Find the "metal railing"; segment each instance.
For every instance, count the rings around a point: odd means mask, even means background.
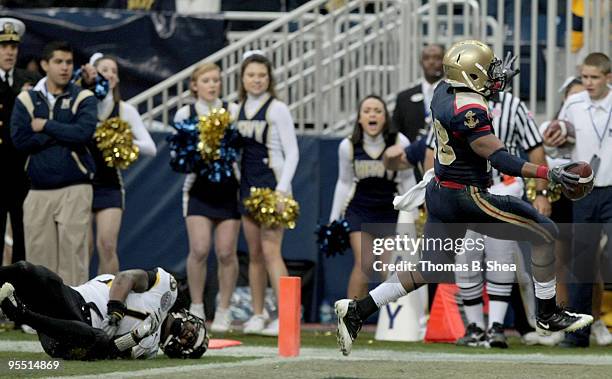
[[[224,98],[230,101],[237,100],[240,65],[243,53],[253,49],[262,49],[273,63],[278,95],[289,105],[299,134],[346,134],[355,119],[357,103],[363,96],[374,92],[384,98],[392,109],[398,92],[417,82],[421,76],[420,52],[425,43],[440,43],[447,46],[460,39],[475,38],[483,40],[492,45],[497,55],[503,55],[504,45],[511,45],[515,54],[519,55],[521,44],[527,43],[521,39],[520,19],[521,0],[515,0],[515,14],[512,25],[505,23],[503,2],[499,2],[496,19],[488,15],[487,1],[465,0],[431,0],[423,6],[419,0],[349,0],[345,6],[329,14],[320,13],[327,0],[314,0],[232,43],[225,48],[180,72],[130,100],[141,112],[146,125],[154,130],[156,126],[167,127],[171,116],[176,109],[191,100],[188,85],[188,79],[194,67],[203,62],[217,62],[223,69]],[[557,0],[550,0],[547,13],[546,70],[545,79],[537,69],[538,44],[537,35],[537,2],[533,0],[529,62],[516,63],[529,66],[530,98],[529,104],[532,111],[536,111],[536,83],[546,79],[545,116],[551,118],[558,103],[557,87],[567,75],[575,70],[575,59],[566,51],[564,55],[556,40]],[[593,48],[610,54],[610,2],[606,0],[585,1],[585,50]],[[569,20],[565,26],[565,46],[569,46]],[[516,77],[513,88],[515,94],[520,94],[520,83]],[[274,18],[274,14],[266,14],[267,19]]]

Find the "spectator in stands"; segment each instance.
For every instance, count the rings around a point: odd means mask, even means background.
[[[93,159],[86,146],[91,141],[96,125],[96,100],[91,92],[80,88],[70,83],[73,69],[73,50],[66,42],[51,42],[43,49],[41,62],[46,75],[32,90],[21,92],[15,103],[11,120],[11,136],[17,149],[28,155],[27,171],[31,182],[31,188],[24,202],[24,219],[26,259],[32,263],[45,266],[58,274],[68,285],[76,285],[88,279],[88,238],[92,199],[92,180],[96,169]]]
[[[552,208],[551,219],[557,223],[560,229],[559,238],[555,246],[557,270],[557,295],[560,302],[565,303],[569,303],[567,288],[568,272],[566,272],[569,263],[572,241],[572,202],[564,196],[561,196],[558,201],[551,203]],[[558,149],[559,144],[566,141],[560,130],[554,133],[548,129],[550,122],[546,121],[540,127],[540,131],[542,135],[549,165],[551,167],[571,161],[571,151],[564,149]],[[571,95],[584,91],[585,89],[580,79],[571,77],[559,90],[564,92],[564,102]],[[555,118],[558,118],[558,111],[557,114]]]
[[[232,318],[229,307],[231,298],[237,282],[239,268],[236,252],[238,235],[240,228],[240,214],[238,210],[238,192],[239,184],[236,177],[217,183],[211,182],[207,176],[192,173],[187,176],[183,187],[184,213],[189,239],[189,253],[186,266],[191,300],[190,312],[206,320],[203,299],[206,280],[208,255],[212,245],[212,232],[214,227],[214,242],[218,263],[219,293],[219,302],[211,329],[215,332],[227,332],[231,326]],[[221,100],[221,70],[215,63],[205,63],[195,68],[191,76],[190,89],[196,99],[195,103],[185,106],[178,110],[174,119],[175,123],[188,119],[207,115],[211,110],[223,108],[229,111],[233,121],[238,117],[238,105]]]
[[[27,60],[26,69],[27,72],[37,77],[40,77],[42,70],[41,70],[39,62],[37,58],[32,57],[31,59]]]
[[[237,125],[243,140],[243,149],[241,165],[240,197],[241,201],[249,197],[251,187],[273,189],[282,195],[291,195],[291,182],[298,164],[299,154],[293,119],[286,104],[277,99],[271,62],[259,51],[251,51],[246,53],[241,66],[239,94],[240,108]],[[268,317],[263,310],[267,275],[278,298],[280,277],[288,274],[281,252],[281,247],[284,229],[280,228],[268,228],[259,224],[249,215],[241,204],[242,221],[249,251],[249,277],[254,315],[245,324],[244,329],[245,333],[262,333],[268,335],[278,335],[278,319],[274,320],[263,330]]]
[[[586,197],[573,203],[574,240],[572,254],[572,270],[575,277],[575,283],[569,286],[570,305],[578,312],[592,312],[592,303],[593,283],[597,282],[597,268],[601,268],[596,256],[603,231],[610,239],[612,232],[612,134],[612,92],[609,86],[612,81],[611,65],[610,58],[605,54],[597,52],[588,55],[584,60],[581,69],[581,79],[586,90],[568,97],[559,114],[559,119],[566,120],[575,125],[576,141],[571,153],[571,159],[590,162],[595,175],[593,191]],[[590,328],[586,328],[567,335],[561,346],[567,347],[585,347],[589,345]],[[612,244],[608,243],[608,251],[612,248]],[[562,140],[559,144],[566,142]]]
[[[122,216],[125,205],[123,181],[119,169],[107,165],[101,152],[93,140],[90,149],[96,164],[96,171],[93,182],[93,200],[92,209],[95,220],[96,230],[96,245],[99,256],[99,274],[116,274],[119,270],[119,262],[117,252],[118,237],[120,229]],[[156,155],[156,147],[151,137],[146,129],[138,112],[132,105],[121,100],[119,88],[118,60],[112,56],[104,56],[97,52],[90,61],[94,69],[94,78],[97,72],[109,81],[109,92],[105,98],[97,103],[97,113],[99,122],[103,122],[109,119],[118,117],[129,124],[134,138],[134,143],[139,149],[139,153],[143,155],[152,156]]]
[[[428,45],[423,50],[421,56],[421,66],[423,70],[423,77],[417,85],[401,92],[397,96],[396,104],[393,116],[393,124],[396,129],[407,137],[411,141],[416,141],[418,136],[426,136],[429,128],[432,122],[430,107],[433,92],[438,83],[442,80],[443,75],[442,62],[444,54],[444,47],[440,45]]]
[[[372,246],[373,236],[371,232],[362,230],[362,224],[369,223],[395,224],[398,220],[398,211],[393,208],[393,198],[398,193],[404,193],[415,184],[414,175],[411,169],[400,171],[385,170],[382,157],[385,149],[398,143],[402,149],[409,145],[409,141],[403,134],[393,131],[390,125],[390,119],[385,102],[378,96],[371,95],[364,98],[358,106],[358,112],[352,135],[342,140],[338,149],[339,163],[339,175],[335,189],[333,203],[329,221],[339,220],[342,216],[347,219],[350,226],[350,242],[354,258],[354,263],[348,285],[348,298],[361,298],[367,294],[368,284],[368,274],[375,257],[367,247]]]
[[[17,95],[24,89],[29,89],[40,79],[40,75],[34,75],[24,70],[15,67],[20,43],[25,30],[25,25],[19,20],[12,18],[0,18],[0,149],[1,175],[3,182],[0,192],[0,252],[4,252],[5,236],[7,221],[7,215],[10,215],[12,235],[12,263],[25,259],[25,253],[23,223],[23,203],[28,191],[28,182],[24,167],[26,160],[26,155],[16,149],[10,135],[10,124],[11,114]]]

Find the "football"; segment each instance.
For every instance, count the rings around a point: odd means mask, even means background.
[[[549,125],[546,129],[546,134],[551,134],[555,132],[560,131],[562,135],[566,137],[566,142],[562,145],[558,148],[563,148],[570,147],[575,144],[575,130],[574,126],[570,122],[563,120],[552,120]]]
[[[566,197],[574,201],[581,199],[588,195],[591,191],[593,187],[594,179],[594,175],[591,167],[588,163],[580,161],[573,164],[566,168],[567,171],[576,174],[580,176],[579,182],[574,188],[570,189],[563,188],[562,190]]]

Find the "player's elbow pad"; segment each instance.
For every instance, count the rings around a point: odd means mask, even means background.
[[[522,168],[525,162],[524,160],[509,153],[506,148],[500,148],[488,157],[488,159],[493,167],[505,174],[518,177],[522,176]]]

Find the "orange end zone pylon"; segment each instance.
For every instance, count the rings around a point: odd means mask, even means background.
[[[300,336],[301,326],[300,322],[301,296],[301,277],[294,277],[284,276],[280,278],[278,311],[279,315],[279,326],[278,347],[279,355],[283,357],[294,357],[299,355],[300,345]]]

